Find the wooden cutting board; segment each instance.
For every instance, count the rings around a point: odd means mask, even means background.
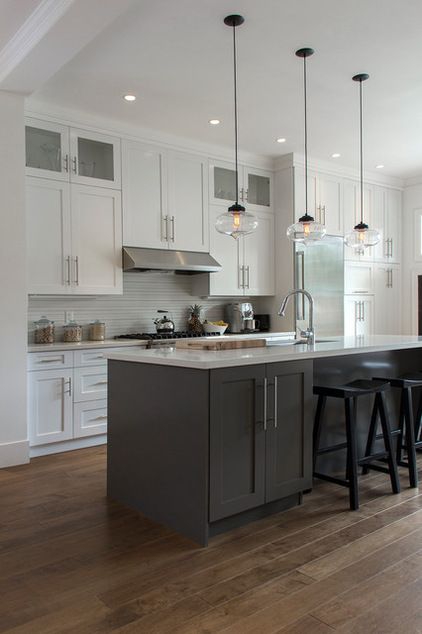
[[[266,347],[266,339],[242,339],[222,341],[210,340],[193,340],[185,339],[176,341],[176,348],[181,349],[185,349],[199,351],[210,351],[229,350],[247,348],[251,348]]]

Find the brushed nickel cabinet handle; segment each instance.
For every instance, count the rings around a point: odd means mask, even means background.
[[[77,255],[75,258],[75,285],[79,286],[79,259]]]
[[[264,431],[267,431],[267,393],[268,381],[266,377],[264,379],[264,427]]]
[[[71,284],[71,269],[70,256],[66,256],[65,260],[67,272],[65,283],[66,285],[70,286]]]
[[[277,413],[278,403],[278,392],[277,394],[278,388],[278,378],[276,375],[274,378],[274,428],[277,429],[278,425]]]
[[[63,362],[63,358],[59,357],[61,358],[55,358],[41,359],[37,362],[42,363],[54,363]]]
[[[174,244],[175,240],[175,216],[171,216],[171,240]]]
[[[77,174],[77,159],[75,155],[72,160],[73,173],[76,174]]]
[[[69,171],[69,156],[67,153],[64,157],[63,162],[63,167],[65,172],[68,173]]]

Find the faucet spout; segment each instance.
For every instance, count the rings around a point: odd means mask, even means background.
[[[290,297],[301,294],[305,296],[308,300],[309,304],[309,318],[308,327],[305,331],[301,331],[301,335],[306,339],[308,345],[312,345],[315,340],[314,326],[313,321],[314,305],[314,301],[312,296],[309,292],[304,289],[296,289],[289,292],[283,299],[280,306],[278,313],[279,316],[285,316],[285,313]]]

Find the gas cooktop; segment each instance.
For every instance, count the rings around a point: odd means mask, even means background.
[[[200,333],[200,334],[187,331],[174,331],[176,332],[156,333],[132,333],[120,335],[116,336],[115,339],[130,339],[141,340],[154,341],[180,339],[188,338],[207,337],[219,336],[219,333]]]

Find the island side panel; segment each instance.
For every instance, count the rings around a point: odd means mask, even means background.
[[[359,379],[370,379],[374,377],[397,377],[405,373],[418,371],[422,371],[422,348],[411,348],[410,349],[375,352],[314,359],[314,385],[337,385]],[[324,419],[323,434],[321,438],[321,447],[341,441],[345,436],[344,411],[344,402],[340,399],[328,399]],[[374,397],[367,396],[359,398],[357,413],[358,439],[359,453],[363,455],[367,437],[371,412]],[[345,450],[332,454],[326,454],[318,457],[318,470],[329,472],[333,470],[337,471],[343,468],[345,464]],[[393,429],[398,427],[398,419],[400,391],[392,388],[386,395],[387,412]],[[418,392],[415,396],[414,406],[417,407]],[[314,403],[316,408],[316,396]]]
[[[108,364],[108,423],[107,486],[110,497],[138,510],[151,519],[164,524],[205,546],[208,539],[208,467],[209,445],[208,435],[209,421],[209,371],[149,364],[110,360]]]

